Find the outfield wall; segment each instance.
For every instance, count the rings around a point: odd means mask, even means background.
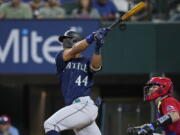
[[[146,74],[154,72],[180,73],[180,54],[179,52],[180,48],[179,43],[180,27],[180,23],[159,23],[155,24],[151,23],[141,23],[135,24],[127,23],[126,30],[122,31],[118,27],[114,30],[109,33],[104,46],[103,51],[104,67],[101,74]],[[55,72],[54,60],[55,54],[63,48],[57,41],[58,35],[63,34],[66,29],[71,28],[77,28],[78,30],[83,32],[86,36],[90,33],[94,31],[98,28],[104,26],[108,26],[109,23],[105,25],[97,20],[28,20],[4,20],[0,22],[0,74],[54,74]],[[94,46],[92,46],[86,50],[86,54],[91,57],[93,50]]]

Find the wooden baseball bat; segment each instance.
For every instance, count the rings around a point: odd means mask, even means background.
[[[108,28],[111,29],[113,28],[120,23],[128,19],[132,16],[140,11],[144,8],[146,4],[143,2],[141,2],[136,5],[122,16],[119,18],[121,19],[119,19],[109,26]]]

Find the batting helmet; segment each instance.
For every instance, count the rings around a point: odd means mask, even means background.
[[[65,32],[63,36],[59,36],[59,41],[63,43],[63,47],[66,48],[71,48],[75,43],[84,39],[84,36],[80,33],[70,30],[69,30]],[[67,40],[63,40],[66,39],[67,38]]]
[[[170,78],[164,77],[154,77],[150,79],[147,83],[144,88],[144,99],[147,101],[151,101],[159,97],[166,95],[172,95],[173,89],[173,84]],[[150,93],[149,91],[152,86],[155,86],[153,85],[158,85],[159,87],[158,89]]]

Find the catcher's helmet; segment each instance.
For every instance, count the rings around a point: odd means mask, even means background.
[[[172,95],[173,89],[173,84],[170,78],[164,77],[154,77],[150,79],[147,83],[144,88],[144,99],[147,101],[151,101],[159,97],[166,95]],[[149,92],[150,88],[154,85],[158,85],[159,87],[158,89],[150,93]]]
[[[84,39],[84,36],[80,33],[70,30],[69,30],[65,32],[63,36],[59,36],[59,38],[58,38],[60,42],[64,43],[63,44],[63,47],[67,48],[71,48],[75,43]],[[64,41],[65,38],[70,38],[68,39]]]

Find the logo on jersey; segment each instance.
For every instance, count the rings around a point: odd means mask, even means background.
[[[175,109],[173,106],[169,105],[166,107],[167,112],[168,111],[176,110]]]
[[[86,73],[87,73],[87,65],[86,64],[78,63],[80,62],[76,63],[72,62],[68,62],[68,64],[67,64],[65,69],[75,69],[80,70]]]

